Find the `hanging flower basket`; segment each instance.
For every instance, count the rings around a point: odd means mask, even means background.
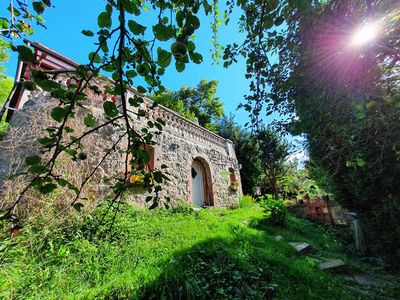
[[[132,174],[134,175],[130,175],[129,180],[129,185],[138,185],[140,186],[144,184],[144,175],[142,174]]]
[[[147,190],[147,186],[144,180],[145,176],[146,175],[142,174],[138,173],[139,174],[132,174],[128,177],[127,182],[127,186],[132,193],[142,193],[146,191]]]

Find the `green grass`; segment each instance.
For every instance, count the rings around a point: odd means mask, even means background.
[[[0,239],[0,298],[8,299],[12,289],[13,299],[243,299],[267,299],[273,296],[277,299],[333,299],[355,299],[336,277],[319,270],[310,257],[297,255],[287,242],[291,240],[308,241],[318,252],[343,257],[340,244],[323,228],[290,216],[287,228],[271,227],[264,225],[262,212],[258,206],[246,204],[244,208],[229,210],[211,209],[197,213],[186,207],[169,211],[162,210],[154,211],[137,210],[127,205],[116,219],[112,238],[101,238],[102,234],[106,234],[107,228],[103,227],[95,236],[91,235],[96,220],[96,216],[88,216],[72,222],[67,226],[52,226],[38,218],[33,225],[24,227],[22,236],[15,239]],[[285,241],[274,241],[275,234],[283,234]]]
[[[7,98],[12,88],[13,84],[13,82],[11,78],[7,76],[0,74],[0,110],[3,106],[3,105]],[[1,140],[7,131],[9,126],[8,127],[8,123],[5,122],[5,115],[0,121],[0,140]]]

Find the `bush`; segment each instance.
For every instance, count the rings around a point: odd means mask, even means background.
[[[255,200],[249,195],[246,195],[242,197],[241,198],[239,203],[239,207],[242,208],[247,208],[251,207],[255,204]]]
[[[282,226],[286,226],[287,218],[287,208],[285,205],[284,201],[275,199],[270,195],[265,195],[260,198],[260,204],[263,209],[266,216],[267,222],[273,225]]]
[[[189,205],[186,201],[182,200],[176,205],[169,209],[168,211],[173,214],[182,214],[187,215],[194,214],[195,211],[193,206]]]

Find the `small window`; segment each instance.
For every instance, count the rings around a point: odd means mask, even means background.
[[[144,169],[144,171],[149,172],[153,170],[154,168],[154,149],[152,146],[148,145],[142,145],[140,148],[142,151],[147,152],[149,156],[149,160],[145,166]],[[135,164],[135,160],[136,159],[132,158],[132,154],[129,154],[128,159],[128,168],[127,166],[128,173],[132,172],[132,165],[131,165],[133,162],[133,167],[135,168],[139,167],[139,162]],[[126,158],[124,154],[123,157],[124,162]],[[125,170],[125,168],[123,171],[124,174]]]

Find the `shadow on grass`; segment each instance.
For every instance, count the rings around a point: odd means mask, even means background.
[[[313,250],[327,250],[337,252],[341,252],[343,251],[341,243],[336,237],[334,233],[335,227],[327,224],[316,223],[306,219],[301,219],[289,213],[285,227],[270,225],[264,218],[253,218],[250,222],[250,227],[259,230],[263,231],[270,235],[283,235],[288,243],[290,241],[303,242],[307,242],[317,248]]]
[[[157,279],[143,289],[142,299],[272,299],[275,285],[271,281],[271,275],[264,262],[258,259],[258,255],[247,246],[247,241],[240,239],[233,240],[218,238],[214,238],[198,244],[187,250],[176,253],[169,261],[165,261],[165,269]],[[246,247],[250,249],[247,251],[243,251]]]
[[[338,282],[332,277],[316,269],[314,264],[309,258],[296,256],[293,250],[287,244],[275,241],[264,233],[249,229],[240,225],[231,227],[232,234],[227,237],[209,239],[190,248],[177,252],[172,256],[156,265],[163,270],[153,281],[143,286],[135,294],[133,298],[146,299],[271,299],[275,296],[281,299],[332,299],[351,299]],[[114,290],[107,298],[120,299],[120,290]]]

